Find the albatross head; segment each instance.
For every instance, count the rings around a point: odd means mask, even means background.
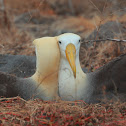
[[[76,58],[79,62],[79,55],[80,45],[80,41],[81,37],[78,35],[71,33],[67,33],[63,34],[59,36],[58,35],[58,40],[61,56],[61,57],[68,61],[69,64],[73,72],[74,78],[76,78]]]

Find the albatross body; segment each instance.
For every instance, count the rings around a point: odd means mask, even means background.
[[[83,100],[88,103],[93,102],[91,103],[97,102],[105,96],[109,98],[116,98],[116,94],[117,95],[121,97],[123,96],[123,100],[126,100],[126,54],[122,55],[123,56],[118,57],[99,69],[94,72],[88,73],[87,74],[82,71],[79,60],[80,40],[81,39],[78,35],[70,33],[66,33],[59,36],[58,37],[60,53],[61,57],[60,57],[59,76],[58,74],[59,86],[59,96],[64,100],[68,100],[72,101],[77,100]]]
[[[35,46],[36,50],[36,57],[37,61],[36,62],[36,72],[31,77],[25,78],[21,78],[7,74],[0,72],[0,78],[1,76],[0,83],[0,96],[11,97],[16,96],[18,95],[27,100],[31,98],[40,98],[44,100],[54,100],[57,98],[58,94],[57,95],[58,89],[58,84],[57,86],[58,80],[58,76],[59,60],[58,62],[60,55],[58,45],[57,40],[56,42],[56,37],[43,37],[45,38],[41,38],[37,39],[33,42]],[[10,59],[11,61],[11,58]]]

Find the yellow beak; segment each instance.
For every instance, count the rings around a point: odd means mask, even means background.
[[[76,58],[76,50],[75,46],[71,43],[69,44],[68,44],[65,51],[66,55],[66,57],[70,65],[73,72],[74,77],[76,78],[76,66],[75,62]]]

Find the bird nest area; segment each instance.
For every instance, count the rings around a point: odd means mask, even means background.
[[[25,100],[19,97],[16,97],[12,98],[0,98],[0,126],[7,125],[12,126],[10,125],[16,126],[20,125],[27,126],[37,125],[39,126],[43,125],[48,126],[60,126],[58,125],[65,126],[69,126],[73,125],[77,126],[84,125],[94,126],[95,125],[106,126],[110,126],[110,125],[114,126],[121,125],[125,125],[126,123],[126,102],[124,103],[119,102],[119,101],[113,104],[111,101],[105,103],[107,104],[100,104],[102,103],[94,104],[88,104],[83,101],[73,101],[75,102],[69,101],[43,101],[39,99],[25,101]]]

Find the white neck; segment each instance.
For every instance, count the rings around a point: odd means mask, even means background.
[[[85,94],[84,90],[86,86],[86,74],[84,73],[83,72],[80,65],[79,58],[79,54],[76,58],[76,77],[75,79],[71,68],[66,58],[62,58],[62,55],[61,57],[60,64],[59,77],[58,75],[59,85],[59,94],[62,100],[69,100],[73,101],[74,100],[78,100],[82,99],[83,95]]]

